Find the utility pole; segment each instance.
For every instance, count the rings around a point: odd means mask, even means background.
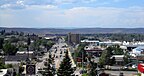
[[[27,63],[30,64],[29,53],[29,46],[31,42],[29,41],[31,41],[28,33],[28,37],[27,46],[28,44],[27,51],[28,56],[27,59]]]

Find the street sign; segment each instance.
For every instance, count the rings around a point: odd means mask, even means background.
[[[26,65],[26,74],[29,75],[35,75],[36,74],[36,70],[34,69],[36,69],[34,64],[30,64]]]
[[[138,70],[142,73],[144,73],[144,64],[140,63],[138,65]]]

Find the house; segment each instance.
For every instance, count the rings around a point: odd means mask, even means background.
[[[28,55],[24,54],[26,55],[13,55],[5,56],[5,63],[8,62],[13,63],[11,62],[18,63],[16,62],[26,61],[26,60],[28,57]]]
[[[35,52],[33,51],[17,51],[16,55],[19,56],[29,56],[29,58],[35,58]]]
[[[26,62],[28,58],[28,55],[24,54],[23,55],[19,55],[9,56],[5,56],[5,64],[12,64],[13,66],[13,67],[18,74],[19,72],[19,66],[21,63],[22,62]]]
[[[124,63],[124,58],[123,60],[124,56],[125,55],[114,55],[111,57],[111,60],[114,56],[116,63],[116,65],[123,65]]]

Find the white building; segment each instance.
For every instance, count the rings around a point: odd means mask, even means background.
[[[135,57],[135,56],[143,54],[141,53],[144,52],[144,46],[138,46],[138,47],[133,49],[131,53],[130,51],[130,55]]]

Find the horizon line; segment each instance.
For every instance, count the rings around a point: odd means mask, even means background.
[[[15,28],[22,29],[20,28],[31,29],[88,29],[99,28],[102,29],[100,28],[105,29],[143,29],[144,27],[8,27],[0,26],[0,28]]]

